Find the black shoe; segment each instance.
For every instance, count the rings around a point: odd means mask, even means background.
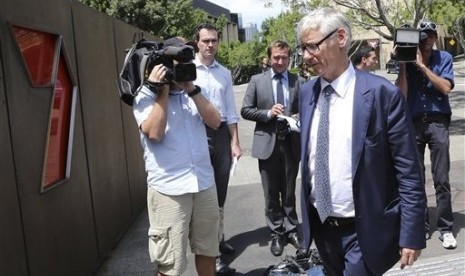
[[[273,236],[272,239],[270,249],[271,253],[275,256],[281,256],[283,252],[284,247],[284,243],[282,238],[278,236]]]
[[[288,243],[292,244],[296,249],[301,249],[302,247],[300,239],[298,233],[294,232],[292,233],[290,233],[288,237]]]
[[[219,249],[220,253],[225,254],[234,254],[235,250],[233,246],[227,242],[223,240],[219,245]]]
[[[431,238],[431,237],[429,225],[427,222],[425,225],[425,236],[426,240],[432,239]]]
[[[229,265],[223,262],[220,257],[217,257],[216,260],[216,275],[219,276],[231,276],[235,274],[236,270],[236,269],[229,267]]]

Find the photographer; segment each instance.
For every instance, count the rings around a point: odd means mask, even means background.
[[[135,99],[133,107],[134,115],[139,127],[141,143],[143,147],[148,186],[147,199],[150,227],[148,232],[149,238],[149,250],[151,261],[157,265],[158,275],[180,275],[186,270],[187,262],[186,252],[188,242],[194,254],[198,276],[215,276],[215,258],[219,253],[218,229],[219,225],[219,214],[213,169],[210,162],[205,125],[215,129],[220,126],[220,115],[214,106],[202,95],[200,87],[194,85],[192,81],[166,81],[166,74],[173,69],[163,64],[156,64],[151,71],[148,80],[151,86],[144,86]],[[172,38],[164,42],[164,46],[184,47],[186,43],[180,38]],[[174,60],[174,66],[178,61]]]
[[[423,21],[418,25],[421,36],[417,52],[416,61],[408,63],[401,63],[397,81],[397,85],[406,97],[414,125],[418,150],[420,154],[424,175],[424,155],[427,144],[431,153],[431,167],[434,185],[436,192],[437,214],[437,227],[440,232],[440,239],[444,248],[451,249],[456,248],[457,244],[452,232],[454,222],[452,211],[449,176],[450,163],[449,148],[449,127],[451,116],[451,109],[448,95],[454,86],[453,61],[452,56],[447,52],[433,49],[438,38],[437,31],[437,26],[434,22]],[[430,238],[431,234],[429,230],[429,217],[426,213],[426,237]]]
[[[297,231],[298,221],[295,202],[295,187],[300,155],[300,137],[298,132],[288,132],[287,120],[278,120],[279,115],[291,116],[299,113],[298,108],[299,88],[304,79],[287,71],[291,55],[291,49],[287,43],[282,41],[275,41],[269,45],[267,50],[271,65],[271,69],[253,76],[247,87],[242,106],[241,114],[244,119],[256,122],[252,148],[252,157],[258,158],[258,162],[265,199],[265,215],[267,224],[271,234],[271,242],[270,251],[275,256],[279,256],[283,253],[284,247],[288,242],[300,249],[300,238]]]

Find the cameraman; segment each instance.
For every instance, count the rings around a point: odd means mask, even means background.
[[[135,99],[133,110],[139,128],[141,143],[143,147],[148,186],[147,201],[150,226],[148,233],[149,237],[149,253],[152,262],[156,263],[159,275],[180,275],[186,270],[187,262],[186,252],[189,241],[194,256],[198,276],[215,276],[215,258],[219,253],[218,229],[219,225],[219,214],[213,169],[210,162],[205,125],[215,129],[220,126],[220,116],[218,111],[202,94],[199,87],[194,85],[192,81],[178,82],[166,82],[165,78],[168,68],[159,63],[152,70],[148,79],[154,86],[144,86]],[[165,42],[164,46],[181,46],[185,43],[179,38],[172,38]]]
[[[453,61],[452,56],[446,52],[433,49],[438,37],[436,23],[429,21],[421,21],[418,28],[421,32],[421,38],[418,49],[416,63],[400,63],[400,69],[397,81],[397,85],[406,97],[415,128],[416,140],[421,159],[424,175],[424,158],[425,148],[427,143],[431,153],[431,166],[434,185],[436,192],[437,214],[438,214],[437,227],[440,232],[440,239],[444,248],[451,249],[456,248],[457,244],[452,232],[454,222],[452,212],[449,176],[450,163],[449,148],[449,127],[451,116],[451,109],[448,95],[454,86]],[[428,213],[426,215],[426,237],[430,238]]]

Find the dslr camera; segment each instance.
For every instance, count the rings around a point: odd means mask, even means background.
[[[168,68],[165,78],[167,82],[176,81],[192,81],[196,79],[196,68],[192,61],[194,57],[195,52],[193,47],[189,45],[183,45],[179,46],[164,46],[160,48],[162,49],[152,51],[148,56],[145,74],[147,79],[154,66],[161,64]],[[176,65],[174,61],[177,61]]]

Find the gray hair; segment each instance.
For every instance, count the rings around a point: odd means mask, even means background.
[[[352,38],[351,28],[349,23],[343,14],[331,8],[327,7],[323,7],[318,9],[313,10],[305,16],[300,20],[297,26],[297,33],[299,40],[305,31],[310,30],[318,31],[325,35],[329,34],[332,31],[340,28],[345,29],[348,35],[348,39],[346,47],[347,51],[349,50],[351,44]]]

